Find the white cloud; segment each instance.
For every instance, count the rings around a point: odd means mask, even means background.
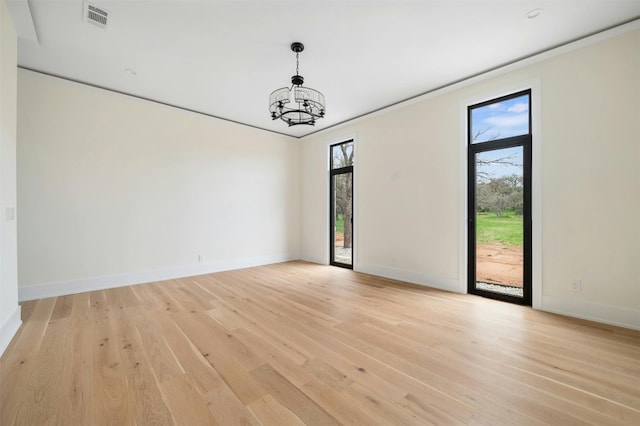
[[[522,112],[528,111],[529,107],[528,103],[517,103],[506,110],[509,112],[521,113]]]
[[[496,127],[499,129],[501,128],[510,127],[522,126],[527,124],[529,119],[528,114],[517,114],[519,115],[505,116],[498,116],[490,117],[484,120],[486,123]]]
[[[497,103],[491,104],[487,106],[487,108],[492,109],[502,109],[503,107],[501,103],[499,102]]]

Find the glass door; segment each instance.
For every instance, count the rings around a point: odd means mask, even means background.
[[[524,298],[524,208],[523,146],[519,146],[475,153],[475,257],[475,290],[481,290],[520,298]]]
[[[470,293],[531,306],[531,208],[530,204],[531,184],[531,136],[529,126],[529,93],[525,92],[470,107],[470,133],[468,175],[468,220],[469,224],[468,271],[469,280],[468,289]]]
[[[353,140],[330,146],[331,155],[330,187],[330,264],[337,266],[353,268]]]

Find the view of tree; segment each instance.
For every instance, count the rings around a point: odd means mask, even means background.
[[[498,217],[502,216],[504,210],[514,210],[516,214],[522,214],[523,208],[523,180],[521,175],[512,174],[506,176],[498,177],[485,181],[478,181],[476,188],[476,205],[479,211],[493,211]]]
[[[336,221],[341,216],[344,221],[344,237],[343,248],[352,248],[352,201],[353,197],[352,190],[352,173],[348,173],[335,176],[335,189]],[[334,168],[339,168],[353,166],[353,144],[341,144],[333,148],[333,162]]]
[[[515,154],[511,154],[491,159],[479,153],[476,157],[476,203],[478,210],[483,212],[492,211],[500,218],[503,214],[503,210],[514,210],[516,214],[522,214],[523,208],[523,180],[522,175],[517,174],[501,175],[499,176],[490,170],[494,166],[516,167],[521,168],[522,166],[521,162],[517,159]],[[471,139],[475,141],[482,135],[490,131],[490,127],[476,132]],[[500,133],[496,132],[490,136],[489,140],[493,140],[500,137]]]

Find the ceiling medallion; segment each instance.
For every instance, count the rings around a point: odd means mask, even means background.
[[[281,119],[290,126],[305,124],[308,125],[315,125],[316,119],[325,117],[325,99],[323,93],[308,87],[303,87],[304,79],[299,73],[299,53],[304,50],[304,45],[298,41],[291,44],[291,50],[296,53],[296,75],[291,77],[291,88],[285,87],[276,90],[271,93],[269,97],[269,108],[272,120]]]

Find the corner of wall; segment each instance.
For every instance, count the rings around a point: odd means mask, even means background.
[[[0,209],[2,213],[0,219],[0,354],[3,352],[20,326],[20,309],[17,298],[17,230],[15,217],[16,205],[16,130],[17,122],[16,118],[17,102],[17,34],[7,7],[7,3],[3,0],[0,4],[0,184]]]
[[[0,327],[0,356],[2,355],[21,325],[21,308],[18,304],[14,310],[8,317]]]

